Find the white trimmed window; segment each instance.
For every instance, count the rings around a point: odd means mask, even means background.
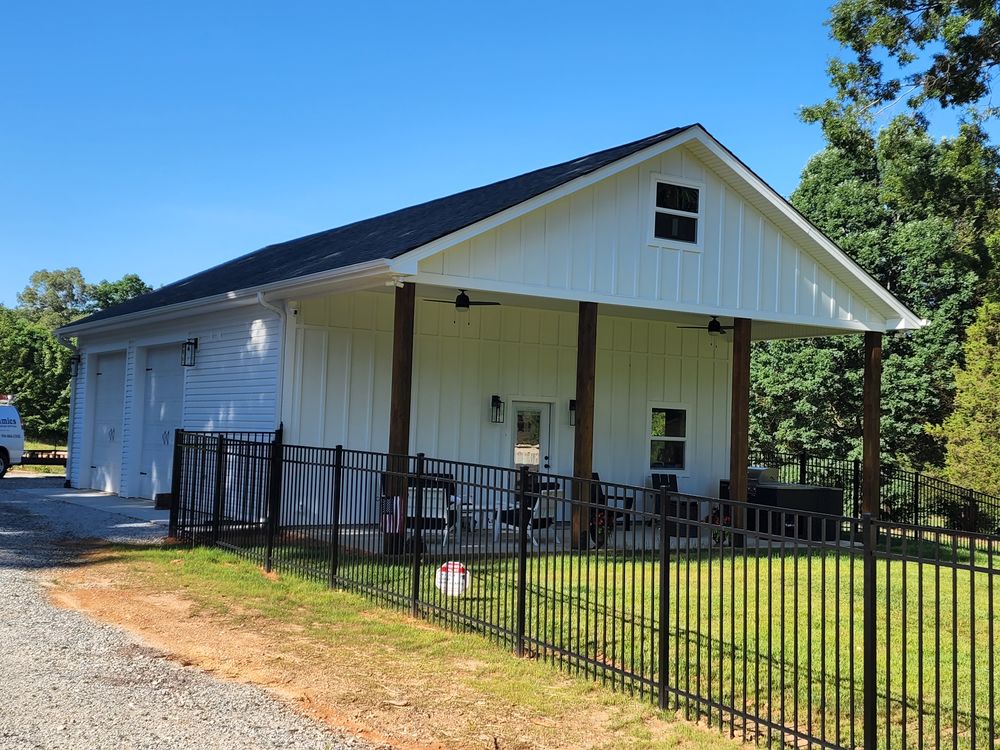
[[[650,432],[649,436],[650,454],[650,469],[655,471],[670,470],[684,470],[686,466],[687,410],[682,408],[654,406],[650,411]]]
[[[700,186],[663,177],[655,176],[653,182],[654,212],[652,226],[652,243],[694,248],[700,247],[703,214],[702,205],[702,190]]]

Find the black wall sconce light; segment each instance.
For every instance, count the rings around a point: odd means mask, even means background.
[[[69,363],[70,367],[70,373],[71,377],[76,378],[79,374],[80,368],[82,360],[81,355],[75,354],[70,357]]]
[[[491,396],[490,407],[490,421],[493,423],[503,423],[505,419],[505,403],[499,396],[495,394]]]
[[[569,426],[575,426],[576,422],[576,399],[569,399]]]
[[[198,347],[198,338],[191,338],[181,344],[181,364],[185,367],[193,367],[196,363],[196,354]]]

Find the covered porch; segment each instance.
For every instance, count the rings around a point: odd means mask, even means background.
[[[718,316],[722,332],[709,332],[710,315],[658,307],[577,301],[483,289],[465,289],[470,306],[455,305],[460,289],[392,280],[391,285],[311,296],[289,303],[284,421],[288,441],[298,444],[364,450],[403,456],[421,453],[435,458],[566,476],[650,488],[668,480],[675,491],[702,497],[719,497],[720,481],[729,480],[729,498],[747,500],[750,342],[754,340],[854,333],[852,327],[823,327],[810,322]],[[877,478],[881,333],[868,331],[857,337],[866,351],[864,476]],[[649,511],[645,494],[636,498],[635,511]],[[865,509],[877,509],[874,493],[865,492]]]

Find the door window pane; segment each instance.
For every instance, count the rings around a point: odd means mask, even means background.
[[[517,466],[527,465],[537,470],[540,464],[541,430],[541,412],[537,410],[518,409],[516,415],[515,462]]]

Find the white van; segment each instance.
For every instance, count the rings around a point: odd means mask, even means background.
[[[24,445],[24,435],[22,423],[17,409],[12,405],[0,404],[0,478],[2,478],[10,466],[21,462]]]

